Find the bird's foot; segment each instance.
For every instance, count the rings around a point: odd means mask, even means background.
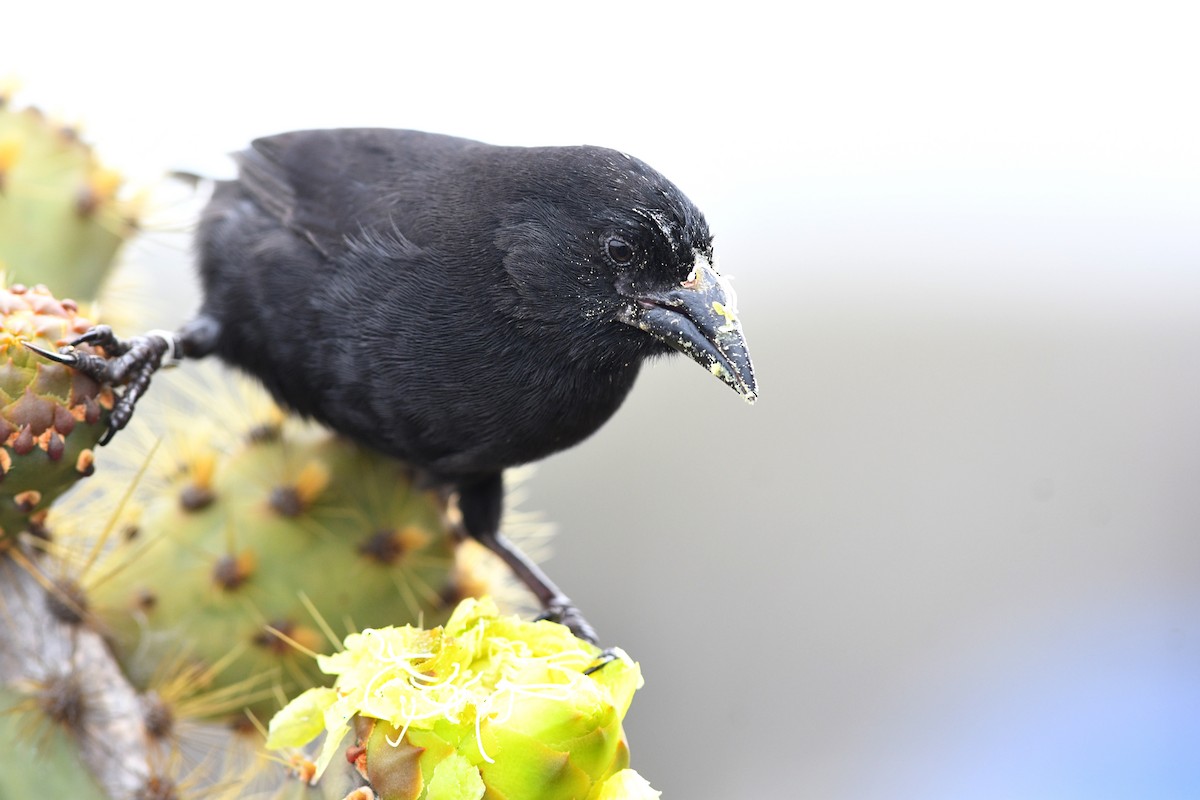
[[[595,630],[586,620],[578,608],[567,600],[549,603],[538,619],[547,619],[566,626],[575,636],[592,644],[598,644],[598,637]]]
[[[152,331],[145,335],[124,340],[118,339],[108,325],[97,325],[55,352],[25,342],[26,347],[47,358],[66,365],[104,385],[127,387],[115,403],[109,418],[109,426],[99,443],[107,444],[115,433],[127,425],[132,416],[135,404],[149,386],[151,377],[163,364],[164,356],[170,355],[170,361],[177,361],[179,346],[175,334],[165,331]],[[80,345],[102,348],[104,355],[79,349]]]

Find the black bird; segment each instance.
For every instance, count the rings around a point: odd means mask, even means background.
[[[443,135],[384,129],[296,131],[257,140],[237,157],[239,178],[217,184],[195,237],[204,296],[199,316],[176,333],[159,332],[123,341],[101,326],[73,342],[101,345],[104,358],[68,347],[53,356],[111,384],[128,384],[113,414],[110,434],[124,425],[161,360],[217,355],[261,380],[280,403],[370,447],[404,460],[456,491],[466,533],[499,554],[535,593],[549,614],[593,642],[596,636],[564,593],[499,533],[503,469],[547,456],[587,438],[613,414],[629,392],[644,359],[679,349],[752,402],[758,390],[729,284],[714,268],[712,236],[702,215],[674,184],[638,159],[603,147],[500,147]]]

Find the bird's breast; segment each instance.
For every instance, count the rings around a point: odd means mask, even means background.
[[[542,363],[535,359],[522,359],[520,365],[511,367],[506,375],[463,385],[454,402],[445,404],[437,419],[426,419],[426,429],[418,434],[427,448],[416,459],[435,472],[449,476],[491,472],[537,460],[575,445],[595,432],[615,413],[633,385],[639,368],[636,362],[619,368],[590,367],[579,362],[564,364]]]

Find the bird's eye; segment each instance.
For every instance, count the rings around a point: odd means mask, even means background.
[[[618,236],[609,236],[605,242],[605,252],[607,256],[614,264],[622,266],[632,263],[635,258],[636,253],[634,247],[624,239]]]

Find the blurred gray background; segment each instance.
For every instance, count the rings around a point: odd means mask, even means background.
[[[148,183],[167,167],[229,173],[223,154],[262,134],[300,127],[372,124],[424,128],[512,144],[602,143],[636,153],[675,180],[708,214],[723,271],[733,275],[763,394],[752,409],[690,362],[653,364],[616,418],[589,442],[542,464],[525,505],[540,510],[560,528],[549,567],[604,635],[640,659],[647,681],[626,721],[636,768],[669,798],[987,799],[1200,798],[1200,119],[1194,87],[1200,66],[1188,4],[1003,3],[677,4],[458,4],[437,10],[396,3],[338,3],[310,16],[298,4],[113,4],[19,11],[0,54],[0,73],[21,76],[25,99],[79,120],[109,160]],[[130,257],[145,277],[127,290],[151,301],[167,326],[193,310],[182,235],[187,216],[168,200]]]

